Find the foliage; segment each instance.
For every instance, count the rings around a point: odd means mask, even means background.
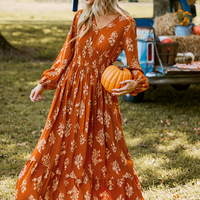
[[[187,11],[184,12],[182,9],[180,9],[174,14],[176,14],[178,21],[180,25],[186,25],[184,26],[188,25],[189,21],[190,23],[190,18],[192,14]]]

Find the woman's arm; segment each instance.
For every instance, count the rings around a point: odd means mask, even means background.
[[[129,69],[132,75],[132,80],[128,80],[120,83],[123,84],[127,84],[122,88],[118,89],[114,89],[112,90],[116,92],[112,94],[115,95],[124,95],[129,93],[133,96],[135,96],[139,93],[145,91],[147,88],[148,90],[149,85],[148,81],[144,74],[142,69],[139,63],[138,56],[137,42],[136,25],[135,21],[130,17],[130,23],[126,26],[124,40],[123,44],[124,46],[124,50],[126,55],[127,61],[127,65],[130,66]]]
[[[45,89],[54,89],[56,88],[58,83],[61,76],[72,59],[74,55],[74,52],[75,40],[71,42],[69,41],[75,37],[76,37],[77,30],[77,26],[78,20],[82,11],[83,10],[81,10],[77,12],[72,23],[71,27],[66,40],[61,50],[51,69],[44,71],[39,82]]]
[[[70,62],[74,55],[74,47],[75,41],[71,42],[69,41],[76,36],[78,20],[82,11],[81,10],[77,12],[72,23],[71,27],[66,40],[57,58],[51,68],[51,69],[44,71],[42,75],[38,85],[32,90],[30,95],[30,99],[34,102],[37,100],[41,99],[41,96],[43,92],[47,89],[54,89],[56,88],[60,78],[67,66]]]

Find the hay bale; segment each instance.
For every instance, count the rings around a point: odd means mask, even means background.
[[[196,0],[188,0],[188,3],[189,5],[197,3],[196,2]]]
[[[178,42],[179,44],[178,51],[179,53],[190,52],[194,54],[195,56],[195,61],[199,61],[200,59],[200,35],[192,35],[188,36],[166,36],[170,38],[175,42]]]
[[[154,23],[153,26],[155,30],[155,33],[158,38],[158,36],[169,35],[175,35],[175,30],[174,28],[177,23],[178,23],[176,15],[173,13],[166,13],[166,14],[159,17],[157,17],[154,19]]]

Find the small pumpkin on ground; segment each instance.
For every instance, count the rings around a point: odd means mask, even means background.
[[[197,25],[193,26],[193,31],[196,35],[200,35],[200,25]]]
[[[121,67],[117,67],[113,65],[112,65],[108,67],[107,67],[104,71],[101,78],[101,84],[104,86],[105,90],[111,93],[112,93],[112,89],[117,88],[121,88],[125,86],[124,84],[122,85],[121,86],[120,82],[130,79],[132,79],[132,77],[131,73],[125,66]]]

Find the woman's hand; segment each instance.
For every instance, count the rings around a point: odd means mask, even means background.
[[[114,96],[122,96],[128,94],[132,92],[137,88],[138,84],[138,82],[134,80],[128,80],[120,82],[121,86],[123,84],[127,84],[123,87],[118,89],[112,89],[113,93],[111,94]]]
[[[45,90],[41,84],[38,84],[31,92],[30,97],[31,101],[35,102],[36,101],[42,98],[41,94],[42,96],[42,94]]]

